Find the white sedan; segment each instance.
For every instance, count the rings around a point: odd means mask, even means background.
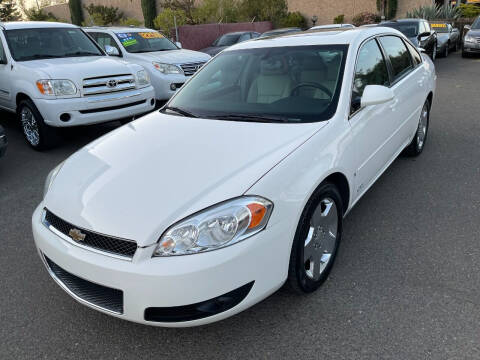
[[[287,282],[300,293],[312,293],[325,281],[333,265],[342,235],[342,219],[401,152],[419,156],[425,145],[436,81],[435,69],[429,58],[422,55],[399,31],[377,27],[338,31],[297,34],[242,43],[232,47],[213,59],[187,83],[160,112],[150,114],[110,133],[81,149],[52,171],[46,182],[44,199],[33,214],[33,233],[40,256],[53,279],[68,293],[81,303],[119,318],[145,324],[175,327],[201,325],[229,317],[264,299]]]

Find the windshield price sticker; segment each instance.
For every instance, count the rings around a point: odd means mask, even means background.
[[[138,35],[145,39],[161,38],[165,37],[163,35],[157,32],[142,32],[137,34],[140,34]]]
[[[442,28],[446,28],[448,26],[445,24],[432,24],[431,23],[432,27]]]
[[[127,47],[133,45],[137,44],[137,40],[129,33],[118,33],[117,35],[123,46]]]

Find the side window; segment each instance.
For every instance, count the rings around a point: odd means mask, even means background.
[[[91,33],[92,36],[100,46],[101,48],[105,50],[105,46],[108,45],[117,48],[117,49],[121,55],[121,51],[117,44],[113,38],[113,37],[106,33]]]
[[[407,42],[405,42],[407,46],[408,50],[409,50],[413,60],[414,66],[415,67],[423,62],[421,56],[414,46]]]
[[[406,74],[412,69],[411,58],[407,49],[403,41],[399,37],[393,36],[385,36],[380,38],[380,43],[381,43],[392,66],[394,81],[402,77]]]
[[[0,39],[0,64],[6,64],[7,62],[6,55],[3,46],[1,36]]]
[[[427,31],[425,28],[425,25],[423,21],[420,21],[419,24],[419,28],[418,35],[423,33]]]
[[[241,42],[251,39],[251,37],[250,33],[245,33],[247,34],[244,34],[240,37],[239,42]]]
[[[364,90],[367,85],[378,85],[389,86],[389,76],[385,60],[376,40],[372,39],[365,43],[359,51],[355,71],[352,94],[351,109],[351,114],[360,109],[361,98]]]
[[[430,24],[428,22],[424,22],[425,32],[431,32]]]

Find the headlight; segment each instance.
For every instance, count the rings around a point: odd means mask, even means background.
[[[471,35],[466,35],[465,38],[465,42],[469,42],[472,43],[476,42],[476,39]]]
[[[43,196],[44,199],[47,193],[53,181],[57,175],[64,163],[65,162],[63,162],[58,165],[52,170],[50,172],[47,176],[44,187]]]
[[[184,74],[183,70],[179,67],[175,65],[174,65],[155,62],[152,63],[156,70],[157,70],[163,73],[164,74],[177,74],[184,75]]]
[[[146,71],[144,70],[139,70],[136,75],[137,81],[137,85],[140,87],[144,87],[150,85],[150,79]]]
[[[164,256],[185,255],[214,250],[234,244],[259,232],[265,228],[274,206],[270,201],[260,197],[252,196],[247,196],[225,202],[209,208],[183,220],[169,228],[160,239],[153,256]]]
[[[69,96],[77,94],[77,89],[75,85],[72,81],[68,80],[38,80],[36,83],[37,87],[41,94],[49,96]]]

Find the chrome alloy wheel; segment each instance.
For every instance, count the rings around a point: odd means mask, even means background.
[[[310,227],[304,243],[304,262],[306,274],[310,279],[318,280],[330,261],[334,251],[337,239],[338,223],[338,212],[336,204],[333,200],[329,198],[322,199],[314,212],[310,220]]]
[[[429,111],[428,108],[428,104],[425,104],[422,110],[420,117],[416,135],[417,137],[417,147],[418,151],[422,150],[424,145],[427,132],[428,122]]]
[[[21,121],[23,130],[26,138],[29,143],[33,146],[37,146],[40,141],[40,136],[38,124],[36,119],[32,111],[28,107],[24,106],[21,111]]]

